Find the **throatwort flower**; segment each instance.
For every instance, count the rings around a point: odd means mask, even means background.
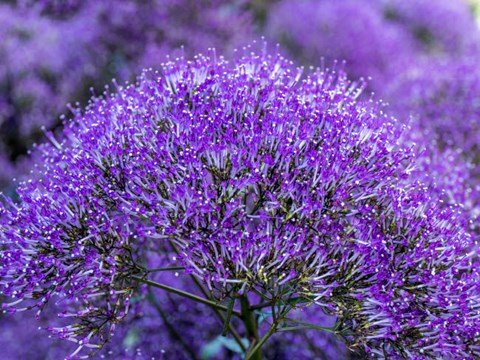
[[[279,55],[247,55],[230,62],[214,55],[195,57],[193,61],[180,59],[164,64],[161,72],[144,72],[136,84],[118,88],[118,92],[95,100],[67,124],[60,140],[49,134],[51,144],[39,147],[44,159],[33,176],[19,187],[20,203],[1,207],[0,233],[3,249],[0,258],[1,291],[11,300],[2,305],[7,312],[33,308],[40,312],[47,306],[60,306],[59,320],[49,328],[55,335],[79,344],[72,357],[102,346],[127,314],[132,301],[146,284],[176,293],[213,307],[225,322],[222,334],[232,336],[247,359],[259,359],[261,346],[276,332],[323,329],[343,337],[350,348],[380,358],[472,358],[480,356],[478,276],[472,237],[456,222],[457,214],[450,206],[440,206],[427,187],[411,175],[415,167],[415,154],[400,142],[402,128],[372,101],[358,101],[363,85],[349,82],[343,73],[318,69],[306,75]],[[162,284],[165,271],[173,270],[194,276],[205,298]],[[334,324],[312,324],[296,318],[296,311],[304,309],[333,316]],[[235,329],[241,321],[245,327],[245,344]]]

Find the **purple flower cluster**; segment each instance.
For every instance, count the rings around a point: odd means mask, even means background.
[[[95,351],[108,341],[119,323],[128,319],[127,312],[145,290],[140,284],[168,278],[151,268],[181,267],[204,287],[211,301],[221,304],[242,297],[242,311],[261,307],[261,301],[272,303],[270,330],[260,327],[262,334],[290,329],[282,323],[297,320],[285,317],[288,309],[293,313],[306,307],[321,319],[334,318],[332,332],[344,338],[350,348],[380,358],[458,358],[473,359],[479,356],[478,277],[473,238],[465,231],[455,207],[439,204],[437,196],[413,174],[417,161],[413,149],[400,143],[403,128],[371,101],[358,101],[363,85],[349,82],[343,73],[321,69],[305,74],[279,55],[253,54],[228,61],[215,55],[165,63],[161,72],[144,72],[136,84],[118,88],[118,93],[93,100],[84,112],[78,112],[74,120],[66,123],[60,140],[49,134],[50,144],[41,145],[42,161],[32,178],[19,186],[20,204],[10,202],[0,210],[0,238],[4,248],[0,256],[0,289],[9,300],[3,306],[6,312],[37,308],[37,315],[50,306],[59,307],[57,323],[48,327],[55,335],[78,344],[72,356]]]
[[[5,359],[81,357],[120,359],[261,359],[320,358],[479,359],[478,249],[480,202],[478,135],[478,29],[466,0],[301,0],[254,1],[246,0],[87,1],[27,0],[0,4],[0,188],[14,200],[0,199],[0,288],[2,305],[0,346]],[[306,65],[321,66],[305,75],[279,55],[236,55],[234,49],[263,34]],[[135,85],[116,86],[116,93],[94,98],[84,112],[77,108],[112,79],[129,80],[147,66]],[[56,130],[69,101],[76,102],[72,120],[64,122],[64,131]],[[193,56],[212,47],[227,57]],[[50,143],[23,154],[46,133]],[[372,76],[368,83],[350,83],[343,71],[356,78]],[[379,93],[390,105],[368,99],[370,90]],[[57,340],[35,336],[39,329],[48,329]],[[33,336],[37,342],[21,347],[11,339],[30,343]],[[14,177],[27,179],[18,188]]]

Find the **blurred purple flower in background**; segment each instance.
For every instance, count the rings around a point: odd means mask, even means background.
[[[11,160],[10,171],[3,171],[0,175],[0,184],[4,185],[14,174],[15,161],[39,136],[41,126],[51,127],[60,113],[64,111],[66,103],[77,96],[81,96],[82,82],[89,78],[95,76],[96,66],[88,46],[92,39],[89,23],[82,21],[65,23],[41,16],[37,8],[16,8],[7,4],[0,4],[0,36],[2,40],[0,44],[0,121],[0,150],[3,158]]]
[[[382,94],[386,84],[420,58],[426,56],[457,55],[477,50],[480,37],[473,15],[466,2],[459,0],[426,1],[378,0],[306,0],[294,1],[287,0],[277,2],[268,13],[266,30],[270,38],[279,42],[285,46],[291,56],[308,65],[319,64],[324,57],[329,64],[334,60],[345,60],[347,72],[355,78],[362,77],[372,77],[371,89]]]
[[[437,139],[440,148],[460,149],[466,157],[473,157],[477,163],[479,159],[480,129],[480,67],[478,63],[478,56],[465,56],[460,58],[444,58],[435,60],[429,59],[411,66],[391,83],[388,89],[387,95],[390,100],[392,109],[399,116],[406,118],[411,115],[420,128],[430,132],[432,137]]]
[[[396,0],[374,0],[382,3],[383,7],[384,15],[388,21],[398,27],[400,31],[409,35],[415,43],[416,49],[422,53],[441,55],[442,54],[457,55],[474,50],[478,50],[479,42],[479,34],[472,11],[467,1],[461,0],[439,0],[435,1],[421,0],[410,1]]]
[[[414,127],[410,136],[421,138],[420,142],[429,146],[432,153],[437,159],[432,162],[425,173],[450,192],[450,197],[463,206],[472,222],[470,226],[478,230],[478,217],[480,213],[480,185],[478,181],[480,174],[479,170],[480,160],[479,146],[480,142],[480,69],[476,55],[467,54],[458,58],[446,57],[439,59],[426,59],[413,64],[386,87],[385,96],[389,99],[392,113],[401,118],[406,119],[410,116]],[[432,150],[435,146],[440,150]],[[451,163],[452,155],[455,160]]]
[[[227,53],[251,37],[251,20],[248,12],[243,10],[245,1],[241,0],[231,2],[211,1],[170,0],[166,1],[71,1],[67,2],[45,1],[31,5],[25,4],[0,4],[0,37],[3,41],[0,45],[0,148],[2,158],[11,159],[10,171],[0,173],[0,187],[4,187],[11,178],[26,172],[22,162],[22,169],[15,170],[15,163],[33,143],[42,139],[42,127],[53,128],[59,125],[59,115],[67,111],[66,103],[79,101],[84,104],[91,95],[93,86],[101,94],[103,86],[115,77],[121,81],[131,79],[145,67],[156,67],[169,55],[192,55],[198,51],[204,51],[213,46]]]
[[[480,35],[468,3],[460,0],[446,1],[349,0],[345,1],[316,0],[292,1],[278,1],[268,14],[267,32],[271,38],[280,41],[292,56],[307,64],[317,64],[323,61],[346,60],[345,70],[353,77],[373,77],[368,89],[378,93],[391,103],[389,112],[412,126],[407,137],[409,142],[416,142],[418,149],[427,148],[427,152],[418,165],[418,175],[430,177],[424,181],[434,184],[443,193],[448,188],[449,196],[439,194],[443,201],[453,204],[461,204],[465,209],[466,222],[474,227],[479,213],[478,157],[477,152],[479,131],[478,86],[478,50]],[[462,152],[465,159],[458,155],[458,151]]]
[[[335,60],[345,60],[347,72],[354,78],[363,77],[373,77],[373,82],[369,84],[375,88],[382,86],[394,70],[410,59],[412,46],[411,39],[396,26],[385,19],[381,2],[368,0],[347,0],[343,1],[329,0],[318,1],[314,0],[293,1],[288,0],[278,2],[269,13],[267,29],[270,38],[280,42],[288,50],[289,54],[307,65],[319,65],[324,57],[326,63],[331,63]]]

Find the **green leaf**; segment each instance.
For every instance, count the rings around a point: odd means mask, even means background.
[[[233,339],[222,336],[218,336],[219,339],[224,347],[236,353],[242,354],[244,353],[242,349],[238,343]],[[249,344],[249,340],[245,338],[241,338],[242,342],[245,348],[248,348]]]
[[[223,347],[233,352],[240,354],[245,354],[237,342],[233,339],[223,336],[219,335],[211,341],[204,345],[201,351],[201,360],[207,360],[212,358],[219,354]],[[245,338],[242,338],[242,342],[247,349],[249,345],[249,341]]]
[[[223,346],[222,342],[216,337],[211,341],[207,343],[202,347],[201,352],[201,359],[203,360],[207,360],[212,358],[216,356],[221,350]]]
[[[143,301],[143,300],[142,296],[133,296],[130,300],[130,304],[132,304],[132,305],[139,302]]]
[[[292,305],[296,305],[302,303],[306,303],[312,301],[312,300],[306,297],[296,297],[287,300],[286,303]]]
[[[123,341],[123,346],[126,348],[132,348],[139,343],[140,339],[140,337],[139,333],[137,329],[131,329],[126,335]]]
[[[273,313],[270,311],[255,310],[254,313],[258,315],[258,323],[259,325],[266,319],[273,316]]]

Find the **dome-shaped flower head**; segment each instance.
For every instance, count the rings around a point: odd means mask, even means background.
[[[79,343],[73,355],[101,345],[127,313],[131,297],[139,291],[141,282],[172,290],[151,280],[162,281],[162,273],[150,268],[180,267],[202,284],[209,298],[202,303],[215,304],[229,316],[240,316],[248,331],[260,323],[257,311],[267,305],[273,310],[258,331],[266,337],[256,343],[255,350],[274,332],[290,330],[288,311],[309,305],[336,318],[331,331],[344,337],[352,349],[359,349],[378,357],[443,358],[478,356],[477,279],[471,259],[471,238],[455,221],[455,213],[448,207],[439,207],[421,182],[409,181],[415,157],[410,148],[398,144],[402,129],[374,103],[357,101],[362,88],[348,81],[344,74],[319,69],[305,75],[280,56],[250,54],[229,62],[220,57],[197,56],[191,61],[180,59],[164,64],[162,72],[144,73],[136,84],[118,88],[118,93],[93,100],[88,108],[66,124],[62,138],[40,147],[44,159],[36,174],[19,188],[21,202],[1,208],[1,237],[4,248],[0,258],[1,290],[11,301],[3,305],[6,310],[55,306],[65,308],[51,330],[61,337]]]

